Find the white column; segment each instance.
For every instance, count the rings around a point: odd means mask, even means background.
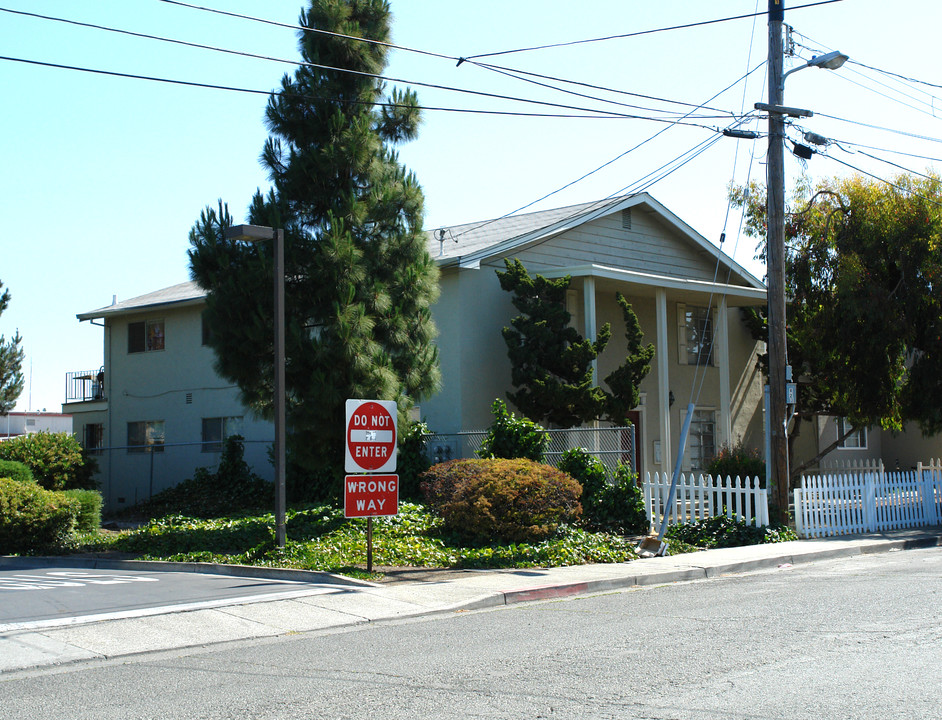
[[[659,288],[656,292],[656,322],[657,326],[656,341],[656,348],[658,375],[658,395],[661,454],[661,464],[660,469],[662,473],[671,474],[672,452],[669,395],[670,391],[669,378],[669,343],[667,309],[667,291]]]
[[[716,353],[720,384],[720,404],[718,418],[719,443],[717,451],[722,444],[731,444],[731,409],[729,336],[728,307],[727,298],[723,295],[719,301],[717,322]]]
[[[584,316],[585,338],[595,343],[597,337],[596,300],[596,290],[594,277],[587,276],[583,280],[584,302]],[[593,385],[598,385],[598,369],[597,360],[592,360],[592,381]]]

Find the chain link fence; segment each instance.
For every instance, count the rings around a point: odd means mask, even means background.
[[[601,461],[611,476],[619,465],[627,465],[634,469],[637,465],[635,428],[631,425],[619,427],[554,429],[543,430],[549,438],[544,460],[555,467],[564,453],[571,448],[580,448]],[[486,435],[486,431],[470,431],[452,434],[428,434],[423,437],[427,457],[433,464],[454,459],[476,458]]]

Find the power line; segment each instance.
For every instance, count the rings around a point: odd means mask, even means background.
[[[676,123],[703,129],[716,130],[712,127],[697,123],[682,123],[676,120],[661,118],[628,115],[606,112],[600,113],[588,109],[584,112],[594,114],[528,113],[521,112],[420,105],[416,106],[385,102],[361,101],[287,92],[280,90],[277,94],[298,98],[355,105],[363,105],[383,107],[407,107],[422,110],[487,115],[521,117],[564,119],[590,119],[635,120]],[[259,95],[270,96],[274,91],[247,88],[167,78],[67,65],[7,56],[0,56],[0,60],[107,76],[200,88]],[[539,102],[521,99],[522,102]],[[549,105],[553,103],[538,103]]]
[[[847,167],[861,174],[865,175],[905,193],[911,194],[935,205],[942,207],[942,203],[924,195],[916,193],[893,182],[845,162],[828,154],[823,154],[823,156],[831,160]]]
[[[851,120],[818,112],[814,112],[816,116],[830,119],[851,124],[869,128],[901,135],[930,142],[942,143],[942,139],[921,135],[900,130]]]
[[[182,2],[178,0],[158,0],[165,3],[216,14],[238,18],[289,29],[320,34],[378,45],[398,50],[455,61],[457,57],[404,46],[368,38],[348,35],[330,31],[285,23],[213,8]]]
[[[516,214],[572,186],[598,172],[646,144],[666,132],[674,125],[683,124],[679,121],[673,121],[670,125],[599,166],[570,182],[512,211],[493,219],[484,222],[461,232],[457,237],[480,228],[497,221]],[[712,101],[740,82],[746,79],[752,71],[750,71],[731,84],[719,91],[688,113],[691,114],[701,107]],[[739,123],[745,122],[749,115],[739,120]],[[723,135],[716,135],[717,141]]]
[[[596,109],[491,93],[407,79],[388,77],[373,73],[302,61],[279,58],[153,35],[61,18],[0,8],[0,12],[4,12],[74,25],[93,29],[206,50],[303,67],[339,72],[413,86],[512,101],[583,112],[598,113]],[[665,122],[671,122],[673,119],[657,118],[637,115],[608,113],[618,117]],[[136,77],[131,74],[100,72],[127,77]],[[138,76],[142,79],[158,80],[149,76]],[[72,66],[59,66],[70,69],[83,69]],[[217,87],[217,89],[235,89],[228,87]],[[160,79],[164,82],[174,82],[166,79]],[[202,84],[206,87],[214,87],[210,84]],[[182,83],[186,84],[201,85],[198,83]]]
[[[663,32],[697,27],[766,15],[766,11],[759,13],[752,13],[666,27],[574,41],[562,42],[495,52],[472,55],[460,58],[459,63],[478,58],[548,49],[634,37]],[[790,11],[839,2],[843,0],[821,0],[816,2],[789,8]]]

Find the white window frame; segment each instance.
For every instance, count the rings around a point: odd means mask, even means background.
[[[687,472],[705,472],[707,463],[717,454],[717,409],[712,407],[696,407],[690,424],[686,446],[683,456],[682,469]],[[710,435],[712,439],[712,454],[708,457],[704,457],[702,450],[702,433],[698,433],[698,426],[704,424],[713,425]],[[682,410],[682,421],[686,421],[686,410]],[[697,417],[709,414],[707,418],[699,419]],[[693,441],[696,436],[699,440],[695,445]],[[695,447],[698,451],[695,457],[694,453]]]
[[[838,449],[843,450],[868,450],[868,432],[866,427],[858,428],[854,427],[850,435],[839,442]],[[837,432],[837,438],[841,438],[849,424],[846,419],[842,417],[836,418]]]

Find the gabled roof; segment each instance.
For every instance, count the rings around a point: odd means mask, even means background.
[[[427,232],[429,252],[441,267],[477,268],[487,258],[505,256],[579,226],[635,206],[643,205],[652,210],[696,247],[731,270],[751,291],[763,290],[765,285],[647,193],[630,195],[518,215],[464,224]],[[206,292],[192,280],[78,315],[78,320],[88,320],[161,308],[200,304],[205,300]],[[619,277],[636,276],[645,284],[667,285],[681,283],[684,287],[698,285],[695,281],[657,276],[644,276],[640,273],[594,266],[590,268],[574,268],[582,273],[603,277],[617,273]],[[762,294],[753,292],[758,300]]]
[[[198,304],[204,301],[206,292],[193,281],[189,281],[120,302],[92,311],[76,315],[79,320],[91,320],[116,315],[168,307]]]
[[[642,204],[654,212],[684,237],[697,249],[706,253],[736,274],[747,287],[764,290],[762,282],[733,260],[686,223],[646,192],[560,208],[460,225],[429,232],[429,251],[441,267],[477,268],[486,259],[508,255],[582,225]]]

